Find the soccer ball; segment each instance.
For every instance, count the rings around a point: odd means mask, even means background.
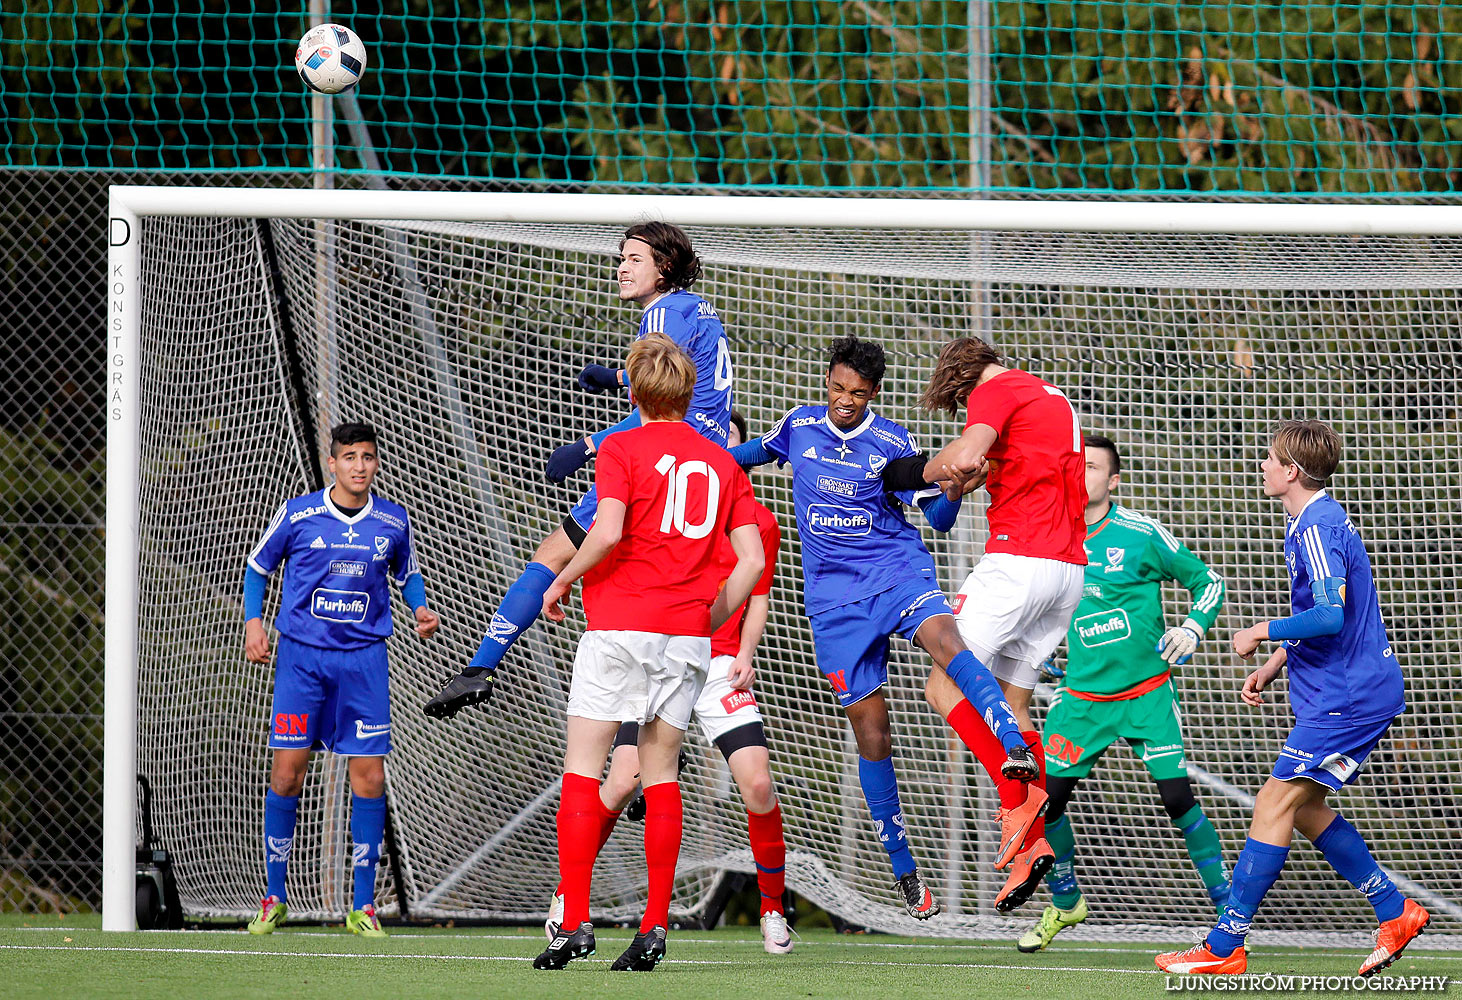
[[[301,38],[295,56],[295,67],[302,81],[313,90],[327,94],[341,93],[356,85],[363,74],[367,61],[366,49],[361,39],[349,28],[339,24],[328,23],[314,26]]]

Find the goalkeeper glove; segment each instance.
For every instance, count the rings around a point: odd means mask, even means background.
[[[1179,665],[1188,663],[1202,639],[1202,629],[1193,619],[1189,618],[1182,625],[1171,628],[1161,637],[1156,645],[1156,650],[1169,665]]]
[[[468,667],[457,675],[449,679],[440,692],[423,706],[423,712],[429,717],[448,720],[464,707],[488,702],[492,695],[496,671],[478,667]]]
[[[546,478],[557,485],[563,483],[567,477],[573,474],[587,464],[593,454],[593,448],[585,438],[579,438],[554,450],[546,466]]]
[[[1039,679],[1048,683],[1054,683],[1065,678],[1065,670],[1056,664],[1055,653],[1044,660],[1039,666]]]
[[[598,393],[617,390],[622,388],[618,380],[618,370],[597,364],[587,364],[577,378],[578,385],[589,392]]]

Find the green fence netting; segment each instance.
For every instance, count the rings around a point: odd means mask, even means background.
[[[997,2],[973,5],[953,0],[472,0],[456,4],[410,0],[379,7],[334,7],[330,18],[349,24],[366,39],[372,61],[359,96],[385,171],[391,174],[537,182],[866,191],[1138,192],[1432,196],[1456,191],[1462,159],[1462,8],[1435,3]],[[98,0],[23,0],[0,13],[0,102],[5,166],[238,171],[310,168],[310,102],[291,68],[294,43],[310,19],[304,4],[284,10],[250,2],[135,3],[120,12]],[[339,170],[362,170],[342,131]]]

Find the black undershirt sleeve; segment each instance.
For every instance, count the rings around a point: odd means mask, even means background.
[[[929,459],[928,453],[922,452],[920,454],[890,461],[885,467],[881,477],[885,490],[891,492],[926,489],[931,485],[924,480],[923,471]]]

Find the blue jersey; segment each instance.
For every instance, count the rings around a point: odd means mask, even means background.
[[[1361,538],[1340,504],[1322,490],[1314,496],[1298,516],[1286,519],[1285,555],[1292,591],[1292,613],[1298,614],[1314,608],[1313,585],[1322,579],[1341,581],[1344,617],[1339,633],[1287,641],[1289,696],[1296,718],[1301,724],[1323,727],[1351,727],[1397,716],[1405,707],[1402,676],[1382,621],[1369,558]]]
[[[407,515],[402,507],[372,495],[359,513],[349,518],[334,505],[327,489],[288,500],[278,509],[247,563],[266,576],[285,562],[281,607],[275,622],[278,631],[303,644],[328,649],[355,649],[380,641],[392,633],[388,577],[401,585],[418,572]]]
[[[764,446],[778,461],[791,463],[796,517],[802,549],[805,609],[809,616],[868,598],[918,577],[937,587],[933,560],[916,528],[886,493],[880,475],[889,461],[919,453],[906,428],[869,410],[858,425],[846,431],[834,427],[828,417],[828,408],[824,405],[795,407],[761,439]],[[898,497],[911,504],[914,495],[905,492]]]
[[[695,364],[697,379],[685,420],[704,436],[723,446],[727,439],[733,405],[732,394],[733,375],[729,348],[724,328],[714,308],[702,297],[685,290],[677,290],[663,296],[646,309],[641,319],[636,339],[641,339],[649,333],[664,333],[687,353]]]

